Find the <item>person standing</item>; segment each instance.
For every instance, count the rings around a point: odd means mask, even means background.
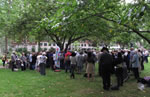
[[[22,53],[21,60],[22,61],[21,68],[22,71],[26,70],[27,60],[27,58],[24,53]]]
[[[142,49],[141,51],[141,55],[142,53],[141,60],[141,70],[144,70],[144,55]]]
[[[36,69],[35,68],[37,57],[36,53],[33,53],[32,56],[32,64],[31,62],[32,66],[32,70]]]
[[[109,90],[110,86],[111,79],[110,76],[111,78],[112,66],[112,61],[113,63],[112,57],[109,53],[108,49],[105,47],[103,47],[101,51],[103,52],[100,58],[99,62],[101,75],[103,82],[103,89],[105,90]]]
[[[117,62],[115,63],[117,63],[115,67],[115,73],[117,80],[117,88],[119,89],[120,86],[123,86],[123,60],[122,53],[120,52],[118,52],[117,58]]]
[[[130,72],[130,52],[129,51],[125,51],[124,56],[124,60],[127,67],[128,73]]]
[[[60,55],[60,67],[61,69],[65,69],[64,62],[64,52],[61,52]]]
[[[41,59],[40,61],[40,59],[42,55],[42,52],[38,52],[37,55],[37,56],[36,60],[37,58],[35,68],[39,73],[40,71],[40,67],[39,67]]]
[[[30,70],[33,70],[32,66],[33,68],[32,59],[33,61],[32,56],[33,56],[31,52],[29,55],[29,60]]]
[[[7,60],[7,57],[6,54],[2,57],[3,66],[4,68]]]
[[[140,65],[138,53],[139,52],[135,51],[133,53],[133,57],[131,61],[132,65],[132,69],[134,74],[135,79],[138,79],[139,77],[139,67]]]
[[[75,52],[72,52],[70,59],[70,61],[71,65],[70,63],[71,73],[70,78],[73,78],[74,80],[75,76],[74,71],[75,71],[75,67],[77,62],[76,61],[76,56],[75,58],[76,54]]]
[[[134,70],[132,68],[132,62],[135,51],[133,47],[130,49],[130,70]]]
[[[77,57],[77,63],[78,73],[81,74],[83,68],[84,60],[83,52],[80,52],[78,56]]]
[[[53,71],[54,69],[54,60],[53,59],[54,51],[50,51],[49,57],[50,67]]]
[[[148,60],[149,54],[148,50],[145,50],[144,55],[145,55],[145,59],[144,57],[146,63],[148,63]]]
[[[95,62],[92,52],[88,52],[87,59],[86,58],[87,64],[86,73],[89,81],[91,77],[93,81],[94,78],[94,73],[95,75],[94,71],[95,65],[94,66]]]
[[[11,68],[13,72],[16,66],[15,65],[15,63],[17,58],[14,50],[11,56],[11,66],[12,64]]]
[[[43,51],[42,56],[40,56],[39,60],[40,58],[40,65],[39,63],[40,71],[41,76],[42,75],[46,75],[46,63],[47,59],[45,51],[44,53]]]
[[[68,73],[66,72],[70,71],[70,57],[71,53],[68,51],[65,55],[64,61],[65,67],[65,72]]]

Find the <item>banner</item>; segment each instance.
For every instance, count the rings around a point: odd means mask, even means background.
[[[60,68],[60,59],[59,61],[60,53],[60,49],[57,45],[56,48],[54,57],[55,65],[56,68]]]

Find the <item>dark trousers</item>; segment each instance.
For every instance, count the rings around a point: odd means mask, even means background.
[[[110,72],[106,71],[103,71],[101,75],[103,80],[103,88],[105,89],[109,89],[110,87],[110,79],[111,81],[110,76]]]
[[[123,86],[123,68],[122,67],[118,67],[117,69],[116,67],[115,74],[117,78],[117,84],[118,88],[121,86]]]
[[[5,60],[2,60],[3,64],[4,67],[5,65]]]
[[[139,77],[139,72],[138,68],[134,68],[132,69],[135,77],[137,80]]]
[[[50,68],[50,62],[47,58],[48,61],[46,63],[46,68]]]
[[[142,59],[141,64],[141,70],[144,70],[144,59]]]
[[[12,66],[11,68],[13,72],[15,67],[15,62],[11,62]]]
[[[145,56],[144,58],[146,63],[148,63],[148,56]]]
[[[24,71],[24,66],[21,66],[21,71]]]
[[[50,61],[50,68],[53,70],[55,70],[54,63],[54,61]]]
[[[73,78],[75,78],[75,73],[74,75],[75,68],[75,64],[71,64],[71,73],[70,77]]]
[[[61,69],[65,69],[64,62],[64,60],[61,60],[60,63],[60,67]]]
[[[70,62],[68,61],[66,62],[65,63],[65,72],[67,73],[69,69],[70,72]]]
[[[26,70],[26,63],[25,62],[21,63],[24,65],[22,66],[21,64],[21,69],[22,71]]]
[[[78,70],[78,73],[81,73],[82,71],[82,66],[77,66]]]
[[[54,62],[52,56],[49,60],[50,68],[53,70],[55,70],[54,66]]]
[[[126,64],[128,72],[130,72],[130,62],[128,61],[127,60]]]
[[[45,66],[46,68],[45,64],[46,65],[45,63],[40,63],[39,67],[40,65],[40,74],[42,75],[46,75]]]
[[[30,64],[30,70],[33,70],[33,66],[31,65],[33,65],[31,61]]]
[[[33,70],[35,70],[35,64],[33,64],[32,67]]]

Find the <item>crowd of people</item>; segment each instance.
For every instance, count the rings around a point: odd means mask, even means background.
[[[76,52],[78,51],[71,51],[55,53],[57,52],[55,51],[42,52],[36,53],[35,52],[24,54],[26,53],[22,53],[21,56],[17,55],[16,52],[13,51],[9,62],[7,62],[12,71],[17,71],[15,70],[21,69],[21,71],[25,71],[26,69],[35,70],[39,71],[41,75],[46,75],[46,68],[49,68],[57,72],[63,69],[66,73],[69,72],[70,74],[70,78],[75,79],[75,74],[84,74],[84,77],[87,77],[89,81],[93,81],[94,79],[96,69],[94,64],[98,63],[99,67],[98,68],[98,75],[102,77],[103,83],[103,89],[106,90],[112,89],[116,89],[118,90],[120,86],[123,86],[123,82],[128,79],[131,72],[132,71],[136,80],[140,78],[140,72],[145,69],[144,68],[144,62],[148,63],[148,59],[149,53],[147,50],[139,50],[132,48],[129,50],[113,50],[111,51],[107,49],[109,48],[103,47],[101,51],[100,52],[90,51],[82,51]],[[111,85],[111,75],[115,73],[117,80],[117,85],[113,87]],[[7,56],[5,54],[2,59],[3,65],[4,67],[5,65],[7,60]]]

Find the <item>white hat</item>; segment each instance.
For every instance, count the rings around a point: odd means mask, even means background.
[[[11,52],[14,54],[15,54],[15,51]]]
[[[46,55],[45,51],[44,53],[43,51],[42,55]]]

